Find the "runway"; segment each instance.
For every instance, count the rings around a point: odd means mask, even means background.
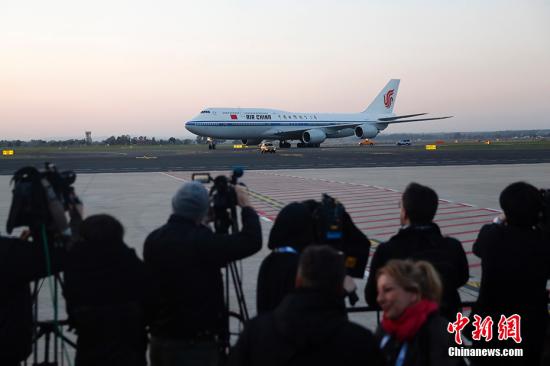
[[[192,171],[203,170],[218,174],[229,174],[232,165],[259,166],[263,168],[246,170],[242,180],[249,188],[254,206],[262,217],[264,248],[258,253],[242,262],[244,277],[244,289],[251,313],[255,313],[256,278],[260,263],[269,252],[266,245],[273,220],[281,208],[289,202],[321,198],[322,193],[329,193],[342,202],[359,228],[364,231],[373,242],[373,248],[393,235],[399,229],[398,214],[398,202],[401,193],[409,182],[414,181],[431,186],[439,193],[440,201],[436,220],[444,234],[460,238],[468,257],[471,275],[469,284],[460,290],[463,301],[476,299],[480,272],[480,261],[470,250],[482,225],[490,222],[498,212],[498,195],[505,186],[513,181],[526,180],[540,187],[550,188],[550,163],[535,164],[548,159],[546,151],[514,152],[507,151],[461,152],[453,151],[436,155],[417,149],[400,149],[389,147],[376,150],[350,148],[292,149],[272,155],[262,155],[256,151],[208,150],[191,152],[174,156],[159,154],[157,159],[137,159],[144,152],[133,152],[133,159],[129,154],[122,158],[90,154],[76,155],[55,154],[50,156],[24,157],[2,161],[2,173],[0,177],[0,224],[6,222],[11,200],[10,176],[13,170],[33,162],[40,165],[45,159],[56,163],[61,170],[73,169],[79,173],[74,187],[85,204],[85,215],[108,213],[118,218],[125,227],[125,240],[140,256],[146,235],[166,221],[170,214],[170,199],[183,181],[191,180]],[[372,329],[377,326],[373,314],[353,314],[354,320]],[[157,160],[163,156],[169,161],[180,159],[180,169],[162,169]],[[362,279],[358,284],[360,298],[365,283]],[[345,162],[353,157],[357,162],[350,167]],[[51,309],[45,309],[43,317],[51,317]],[[362,162],[373,166],[356,167]],[[290,168],[283,169],[285,160]],[[14,165],[6,168],[6,161]],[[529,164],[513,164],[519,161]],[[362,299],[358,305],[366,305]],[[182,169],[189,166],[197,169]]]
[[[550,150],[518,146],[512,148],[485,146],[441,146],[435,151],[426,151],[423,146],[376,146],[372,147],[344,146],[335,145],[318,148],[296,149],[279,149],[276,154],[260,154],[258,149],[234,150],[229,146],[222,146],[215,150],[208,150],[206,145],[194,146],[188,149],[173,150],[136,147],[112,147],[104,151],[78,152],[67,150],[32,153],[17,153],[12,157],[0,157],[0,174],[11,174],[20,167],[30,165],[41,167],[45,161],[53,162],[61,169],[73,170],[79,173],[143,172],[170,171],[228,170],[238,165],[248,170],[262,170],[323,168],[388,167],[419,166],[446,166],[550,163]]]

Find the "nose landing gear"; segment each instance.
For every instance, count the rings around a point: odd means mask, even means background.
[[[279,148],[290,148],[291,146],[292,145],[288,142],[284,141],[281,140],[279,143]]]

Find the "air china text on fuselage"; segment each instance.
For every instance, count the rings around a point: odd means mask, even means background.
[[[290,147],[290,140],[300,140],[299,146],[318,146],[328,138],[340,138],[354,135],[360,138],[372,138],[376,136],[390,124],[395,123],[414,122],[450,118],[451,116],[428,118],[409,119],[427,114],[421,113],[396,116],[393,112],[400,80],[391,79],[366,109],[359,113],[308,113],[292,112],[274,109],[252,108],[207,108],[185,124],[186,129],[195,134],[213,139],[238,139],[249,145],[259,144],[262,140],[280,140],[280,147]]]

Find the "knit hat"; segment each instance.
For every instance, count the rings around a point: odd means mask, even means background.
[[[193,220],[202,220],[208,212],[209,202],[208,192],[200,182],[188,182],[183,185],[176,193],[172,199],[172,206],[174,214]]]

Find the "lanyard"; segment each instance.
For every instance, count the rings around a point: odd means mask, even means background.
[[[298,254],[298,253],[293,247],[289,246],[286,246],[282,247],[278,247],[273,250],[273,252],[278,253],[289,253]]]
[[[405,358],[407,351],[407,343],[403,343],[395,363],[395,366],[401,366],[404,364]],[[387,335],[382,338],[382,339],[380,343],[380,348],[383,348],[388,342],[391,336]]]

